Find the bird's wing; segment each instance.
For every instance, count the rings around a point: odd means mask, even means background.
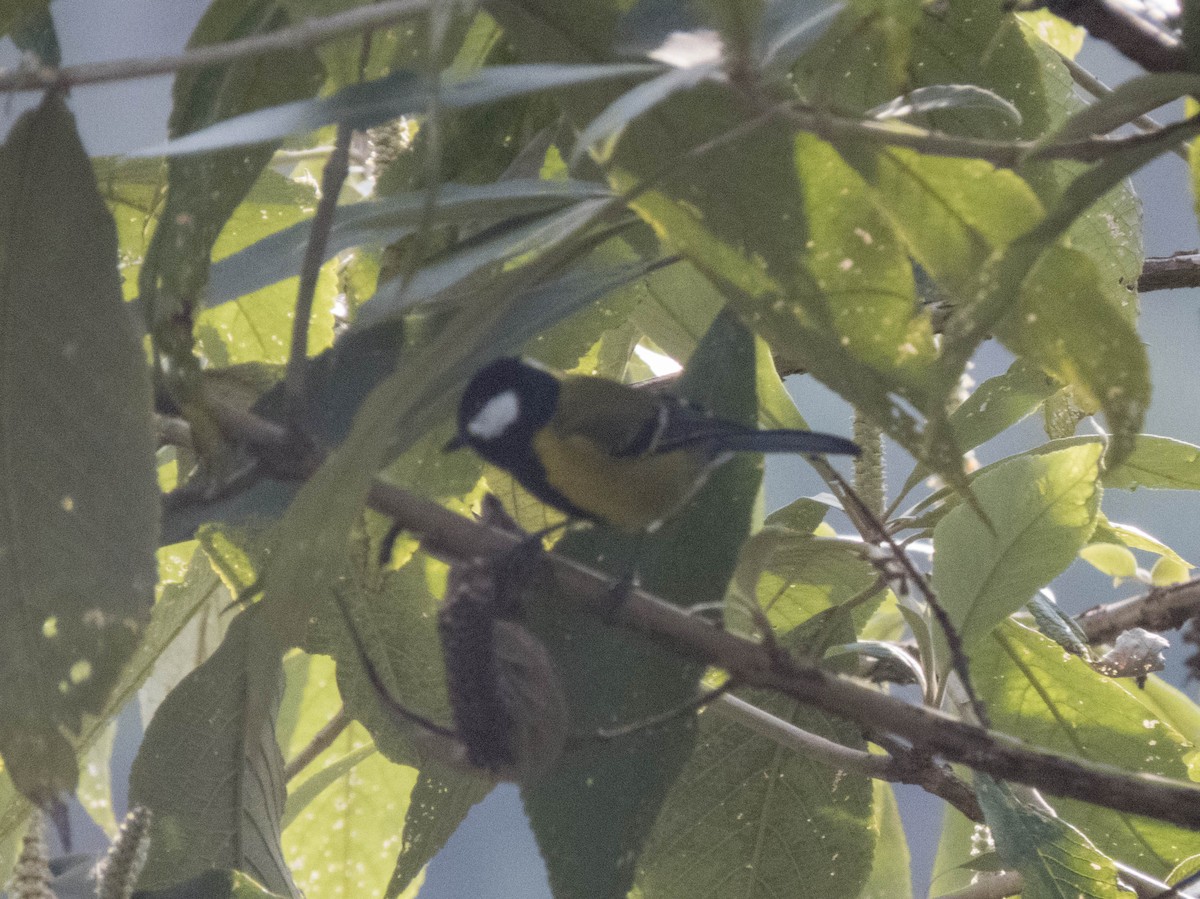
[[[662,398],[617,382],[595,377],[569,377],[562,382],[559,404],[554,419],[554,429],[564,438],[582,436],[613,456],[636,456],[648,449],[662,422]]]
[[[705,415],[687,406],[681,404],[671,408],[667,421],[656,441],[655,450],[659,452],[702,446],[714,454],[745,451],[765,453],[838,454],[858,455],[861,449],[852,441],[835,435],[792,429],[761,430]]]

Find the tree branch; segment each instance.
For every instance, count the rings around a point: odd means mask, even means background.
[[[1187,55],[1184,47],[1178,39],[1110,0],[1049,0],[1035,5],[1044,6],[1053,13],[1087,30],[1091,36],[1109,43],[1124,56],[1151,72],[1187,71],[1188,66]]]
[[[308,336],[316,287],[337,208],[338,198],[349,171],[349,155],[353,128],[345,121],[338,124],[334,147],[323,169],[320,200],[313,218],[301,268],[296,302],[293,317],[290,350],[284,385],[286,406],[289,420],[298,433],[303,433],[305,406],[305,385],[308,362]]]
[[[132,58],[60,68],[18,69],[0,73],[0,91],[27,91],[135,79],[224,64],[281,50],[317,45],[348,34],[389,25],[428,7],[430,0],[385,0],[325,17],[312,19],[266,34],[194,48],[178,55],[152,58]]]
[[[744,685],[773,690],[833,715],[853,721],[869,730],[893,734],[909,743],[914,749],[1046,792],[1189,827],[1200,827],[1200,789],[1162,778],[1121,771],[1110,766],[1072,759],[1028,746],[1011,736],[991,733],[928,708],[914,706],[795,659],[779,659],[764,645],[712,626],[643,591],[635,589],[615,617],[621,623],[657,639],[689,658],[724,669]],[[471,558],[513,551],[519,539],[457,515],[429,501],[377,480],[368,494],[371,507],[392,517],[404,528],[422,535],[426,549],[444,557]],[[612,616],[611,582],[604,576],[571,561],[550,554],[546,557],[565,601],[579,603],[590,612]]]
[[[1167,257],[1147,258],[1144,262],[1142,271],[1137,283],[1137,291],[1144,292],[1200,286],[1200,252],[1179,252]]]
[[[712,625],[644,591],[632,590],[616,614],[612,608],[612,580],[573,561],[548,553],[544,559],[559,589],[558,599],[652,637],[685,657],[725,670],[742,685],[772,690],[835,716],[852,721],[871,733],[889,734],[906,742],[913,751],[964,765],[1002,779],[1028,785],[1051,795],[1071,798],[1119,811],[1142,815],[1184,827],[1200,829],[1200,790],[1192,785],[1067,757],[1029,746],[1014,737],[985,730],[926,707],[915,706],[802,661],[777,655],[767,646]],[[419,535],[427,552],[454,560],[496,556],[516,550],[521,538],[456,514],[432,502],[376,478],[367,494],[370,507],[392,518],[402,528]],[[259,419],[252,430],[257,438],[273,431],[284,446],[288,438],[287,429]],[[224,419],[227,426],[253,415]]]
[[[1075,619],[1090,641],[1094,643],[1110,642],[1122,632],[1137,627],[1158,631],[1177,629],[1200,612],[1200,578],[1176,585],[1154,589],[1143,595],[1098,606],[1084,612]]]
[[[876,779],[919,786],[953,805],[970,820],[983,822],[983,815],[971,787],[954,775],[952,771],[931,759],[900,751],[890,755],[878,755],[848,747],[797,727],[733,695],[726,694],[710,706],[715,713],[734,721],[788,749],[835,768],[850,771]]]

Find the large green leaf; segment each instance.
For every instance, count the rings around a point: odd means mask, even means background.
[[[1115,899],[1135,896],[1134,891],[1118,885],[1118,871],[1112,860],[1100,852],[1083,833],[1061,819],[1052,817],[1021,802],[1011,787],[981,774],[976,774],[976,791],[995,842],[997,851],[1007,868],[1020,871],[1023,882],[1021,892],[1022,899],[1060,899],[1066,895],[1083,899]]]
[[[159,518],[149,382],[141,346],[121,298],[113,221],[97,191],[93,172],[62,98],[56,95],[19,120],[0,152],[0,444],[0,493],[5,511],[0,524],[0,599],[8,622],[0,646],[0,753],[20,790],[41,801],[75,787],[75,754],[65,734],[79,734],[84,713],[101,711],[149,616],[155,573],[154,553]]]
[[[675,657],[651,641],[614,630],[604,622],[548,601],[530,608],[531,626],[550,650],[563,677],[575,729],[583,736],[586,745],[564,756],[544,778],[522,787],[526,807],[557,897],[620,897],[628,891],[641,847],[667,793],[695,744],[695,719],[691,714],[609,744],[588,743],[586,736],[597,728],[629,723],[683,704],[696,694],[700,668]],[[555,551],[622,577],[635,568],[644,587],[684,606],[720,602],[733,569],[738,547],[748,531],[762,463],[744,456],[720,468],[692,503],[651,536],[626,536],[599,529],[565,536]],[[693,356],[680,386],[683,395],[728,418],[752,422],[756,411],[754,339],[727,314],[720,316]]]
[[[345,122],[360,130],[403,116],[424,113],[435,98],[440,108],[453,109],[488,104],[536,92],[567,88],[604,81],[637,79],[661,72],[660,65],[614,63],[605,65],[520,65],[488,67],[465,77],[448,79],[435,91],[424,77],[412,71],[398,71],[377,80],[348,86],[331,97],[293,102],[236,116],[196,132],[140,151],[139,155],[175,157],[277,141],[289,135],[308,132],[336,122]]]
[[[386,246],[415,231],[419,225],[488,223],[503,219],[546,212],[571,203],[608,194],[604,186],[576,181],[515,180],[480,186],[447,184],[438,186],[433,211],[427,210],[427,194],[407,194],[339,207],[325,250],[326,260],[348,248],[364,244]],[[214,264],[204,303],[214,305],[248,294],[276,281],[298,275],[311,231],[311,219],[278,230]]]
[[[993,524],[990,529],[971,509],[960,505],[943,518],[934,530],[933,588],[967,649],[979,642],[1000,622],[1027,603],[1036,591],[1062,572],[1073,560],[1095,527],[1100,495],[1099,470],[1101,447],[1093,442],[1049,454],[1014,458],[975,478],[970,487]],[[938,664],[944,669],[948,662],[943,655]]]
[[[219,650],[194,671],[165,699],[147,728],[130,776],[130,803],[154,809],[149,854],[140,883],[146,889],[169,887],[211,869],[231,868],[247,872],[274,892],[287,896],[298,896],[280,846],[280,822],[284,805],[283,762],[273,729],[282,686],[281,649],[255,608],[241,614],[231,626]]]
[[[1010,348],[1075,388],[1075,396],[1089,409],[1102,409],[1115,438],[1110,458],[1116,460],[1127,451],[1140,428],[1150,399],[1149,363],[1144,346],[1128,316],[1120,309],[1098,298],[1099,275],[1086,254],[1056,245],[1043,253],[1021,288],[1017,308],[997,325],[997,334]]]
[[[352,722],[327,749],[314,759],[289,789],[283,849],[295,872],[297,885],[312,899],[350,895],[382,896],[394,866],[396,838],[418,773],[411,767],[393,764],[372,750],[371,738],[358,722]],[[286,748],[289,756],[294,756],[342,705],[332,658],[312,656],[301,702],[301,716]],[[294,805],[301,796],[306,801],[302,808]]]
[[[1107,469],[1104,474],[1105,487],[1134,490],[1140,488],[1190,490],[1200,489],[1200,447],[1192,444],[1170,438],[1150,435],[1140,435],[1136,438],[1132,452],[1118,464]]]
[[[668,798],[645,854],[638,881],[646,898],[684,896],[719,897],[723,896],[768,897],[784,894],[803,883],[808,895],[836,897],[856,895],[870,873],[877,834],[873,829],[872,788],[870,779],[815,762],[793,747],[786,747],[712,708],[700,717],[700,742]],[[750,691],[741,697],[785,723],[862,751],[867,747],[860,728],[766,692]],[[838,610],[808,621],[783,637],[789,650],[817,658],[831,645],[855,638],[851,618]]]
[[[290,274],[290,279],[266,284],[218,308],[207,308],[196,315],[196,333],[199,351],[210,366],[226,366],[244,363],[285,363],[289,341],[279,339],[279,335],[289,334],[295,305],[299,270],[298,265]],[[267,168],[255,180],[240,203],[232,210],[212,248],[212,258],[216,264],[268,235],[302,221],[305,213],[316,200],[311,186],[286,178]],[[337,289],[331,266],[326,266],[321,272],[317,282],[309,331],[309,354],[325,349],[332,341],[334,300]],[[208,305],[208,290],[206,286],[199,305]]]
[[[1181,717],[1177,723],[1190,727],[1187,731],[1177,730],[1176,722],[1145,701],[1132,680],[1105,678],[1077,657],[1066,655],[1054,641],[1011,621],[998,628],[990,638],[977,643],[970,657],[975,684],[997,729],[1016,735],[1032,744],[1071,756],[1109,764],[1129,771],[1188,781],[1200,780],[1195,769],[1192,721]],[[1200,852],[1200,834],[1137,816],[1109,811],[1073,800],[1053,800],[1059,814],[1085,834],[1104,854],[1153,876],[1164,877],[1178,862]]]
[[[870,876],[859,895],[859,899],[913,899],[910,869],[910,851],[894,790],[891,784],[881,781],[873,781],[874,830],[878,833]]]

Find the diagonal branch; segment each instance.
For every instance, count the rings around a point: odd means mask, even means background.
[[[28,91],[143,78],[224,64],[281,50],[318,45],[348,34],[389,25],[429,7],[429,0],[385,0],[329,16],[311,19],[270,33],[191,49],[177,55],[148,58],[131,58],[59,68],[22,68],[0,73],[0,91]]]
[[[1200,829],[1200,790],[1192,785],[1068,757],[1033,747],[1009,735],[992,732],[931,709],[911,704],[798,659],[783,657],[766,645],[716,627],[640,589],[632,590],[615,614],[612,605],[613,583],[607,576],[550,553],[545,561],[558,587],[559,600],[642,633],[686,657],[723,669],[744,686],[768,689],[857,724],[874,734],[890,735],[903,741],[915,752],[970,767],[1002,779],[1031,786],[1046,793],[1153,818],[1187,828]],[[445,559],[470,559],[514,552],[522,538],[458,515],[429,500],[377,479],[370,486],[368,506],[392,518],[400,527],[420,536],[425,550]],[[288,430],[259,418],[252,430],[258,439],[273,430],[279,448],[287,447]],[[245,422],[247,412],[224,423]]]

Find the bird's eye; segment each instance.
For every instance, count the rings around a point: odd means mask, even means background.
[[[503,435],[520,417],[520,401],[515,391],[507,390],[489,399],[467,423],[466,430],[472,437],[482,440],[493,440]]]

